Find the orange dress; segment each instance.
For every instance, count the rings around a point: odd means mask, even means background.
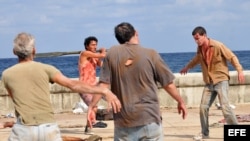
[[[97,63],[96,58],[90,58],[85,64],[81,65],[78,66],[79,72],[79,80],[86,83],[90,85],[95,85],[97,84],[96,73],[96,69]],[[91,94],[84,93],[80,93],[80,95],[82,99],[85,103],[85,104],[89,106],[90,102],[91,103],[93,95]]]

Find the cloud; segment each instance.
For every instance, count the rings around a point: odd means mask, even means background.
[[[53,22],[53,20],[49,18],[45,15],[41,15],[40,18],[40,22],[43,24],[48,24]]]
[[[9,20],[5,17],[0,17],[0,26],[6,26],[10,24],[11,22],[10,18]]]
[[[104,42],[106,47],[115,42],[113,34],[113,29],[115,25],[123,21],[130,22],[139,30],[142,43],[151,46],[157,46],[156,50],[169,51],[167,48],[162,47],[163,41],[166,41],[173,46],[173,51],[183,51],[182,44],[186,44],[185,51],[193,50],[193,44],[190,35],[191,30],[197,25],[203,25],[208,28],[210,34],[214,34],[222,40],[234,45],[238,42],[245,44],[248,36],[244,34],[250,25],[250,2],[243,0],[213,0],[209,1],[201,0],[158,0],[154,1],[150,0],[93,0],[89,1],[77,0],[48,0],[36,1],[28,0],[24,1],[16,0],[10,0],[6,1],[0,1],[1,8],[0,11],[0,46],[8,46],[17,32],[24,31],[31,32],[41,40],[37,39],[39,46],[45,46],[42,51],[54,50],[57,46],[60,50],[66,44],[72,47],[66,49],[77,50],[78,43],[82,44],[82,40],[85,36],[92,35],[97,35],[100,39],[100,43]],[[231,32],[237,34],[237,42],[234,40]],[[4,56],[8,54],[1,50],[0,57]],[[63,44],[62,41],[69,42]],[[50,41],[48,45],[47,41]],[[192,45],[187,45],[191,43]]]
[[[179,5],[187,6],[191,5],[197,7],[203,7],[203,8],[211,6],[220,6],[223,2],[225,0],[214,0],[210,1],[198,0],[176,0],[176,4]]]

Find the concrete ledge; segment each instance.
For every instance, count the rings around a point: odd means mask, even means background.
[[[189,73],[186,75],[180,75],[178,72],[174,75],[176,76],[175,83],[181,95],[185,101],[188,107],[199,107],[201,96],[203,90],[204,84],[201,73]],[[66,112],[72,111],[73,106],[78,102],[81,101],[78,93],[73,93],[70,89],[61,86],[57,84],[51,84],[51,100],[55,113]],[[231,104],[235,104],[250,103],[250,71],[244,71],[245,79],[245,84],[239,85],[237,78],[237,71],[231,71],[230,74],[231,80],[230,78],[229,99]],[[14,110],[13,104],[11,99],[8,95],[6,90],[3,86],[2,82],[0,80],[0,114],[4,114],[10,112]],[[160,101],[160,107],[176,107],[176,103],[164,90],[160,85],[159,88],[158,94]],[[100,101],[99,104],[106,106],[106,101]],[[74,79],[79,79],[77,78],[71,78]]]

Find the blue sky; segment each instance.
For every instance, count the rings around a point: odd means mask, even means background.
[[[234,51],[241,50],[250,50],[248,42],[250,38],[249,34],[250,30],[250,1],[244,0],[151,0],[21,0],[0,0],[0,58],[11,58],[15,57],[12,53],[12,46],[14,37],[20,32],[28,32],[35,36],[36,40],[36,48],[38,53],[60,51],[78,51],[84,49],[83,44],[84,38],[91,35],[96,36],[99,40],[98,46],[107,48],[118,43],[114,36],[113,27],[121,22],[130,22],[138,30],[141,44],[146,47],[155,49],[160,53],[183,52],[192,52],[196,51],[196,45],[191,35],[192,30],[197,26],[203,26],[207,29],[207,33],[209,37],[222,41],[227,46]]]

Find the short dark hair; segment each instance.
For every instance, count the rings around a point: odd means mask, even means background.
[[[120,44],[123,44],[127,42],[134,36],[136,31],[135,30],[133,26],[129,23],[125,22],[121,22],[123,23],[118,24],[114,29],[115,36],[117,40]]]
[[[196,26],[192,32],[192,34],[193,36],[198,33],[199,35],[203,35],[207,33],[206,32],[205,28],[201,26],[197,26],[197,28]]]
[[[94,36],[90,36],[86,38],[85,37],[84,44],[86,50],[87,48],[87,46],[91,43],[89,42],[94,41],[98,42],[98,39]]]

